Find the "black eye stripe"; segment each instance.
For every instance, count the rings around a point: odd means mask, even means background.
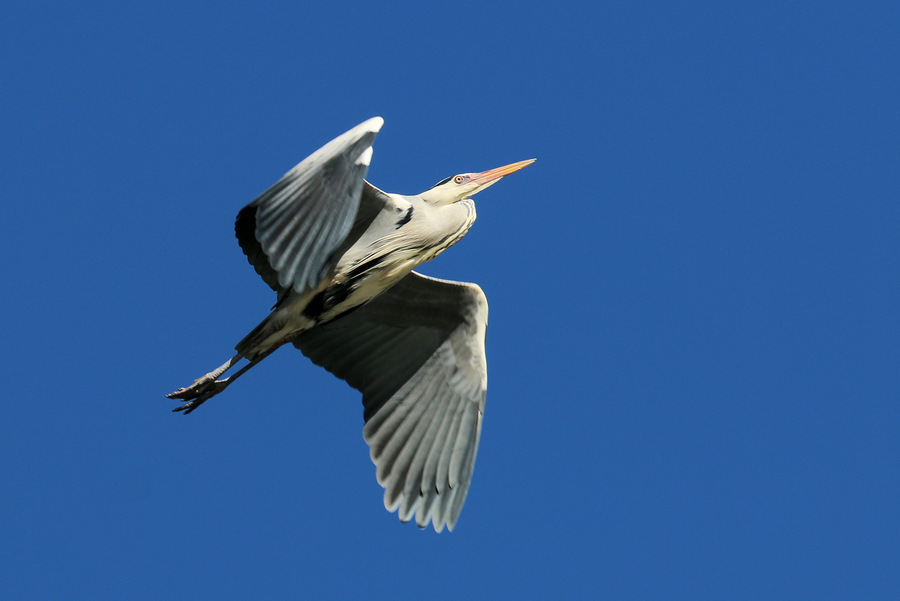
[[[450,181],[454,176],[450,176],[452,177],[448,177],[442,180],[433,186],[431,187],[433,188],[437,187],[446,183]]]

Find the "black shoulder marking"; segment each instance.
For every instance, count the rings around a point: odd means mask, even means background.
[[[345,300],[350,294],[355,286],[350,282],[331,285],[314,296],[302,311],[303,315],[312,319],[316,319],[322,314],[336,306]]]
[[[347,273],[348,283],[354,282],[358,279],[373,271],[381,265],[386,258],[382,256],[378,256],[374,258],[357,265]]]
[[[395,229],[398,229],[409,222],[411,219],[414,209],[411,205],[406,213],[395,225]]]

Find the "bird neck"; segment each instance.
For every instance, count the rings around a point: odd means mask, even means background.
[[[434,208],[430,213],[433,236],[426,248],[424,262],[432,259],[456,243],[464,237],[473,225],[477,217],[474,200],[466,199],[452,204]]]

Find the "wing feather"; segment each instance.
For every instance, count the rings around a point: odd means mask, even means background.
[[[348,314],[302,334],[294,343],[307,356],[363,393],[365,425],[363,431],[374,463],[378,482],[385,487],[385,506],[406,522],[414,517],[421,528],[431,522],[437,531],[455,526],[468,491],[480,434],[487,382],[484,346],[488,307],[483,292],[475,285],[433,279],[413,272],[376,299]]]
[[[371,200],[378,204],[377,189],[364,183],[364,179],[371,156],[371,146],[384,121],[378,116],[361,124],[335,139],[305,159],[239,212],[235,225],[235,232],[242,249],[257,272],[270,287],[280,292],[291,288],[301,293],[315,288],[334,266],[340,255],[335,251],[347,246],[347,240],[361,219],[373,219],[378,207],[361,211],[361,203]]]
[[[429,500],[431,493],[431,487],[423,485],[423,477],[425,473],[426,462],[430,451],[434,446],[451,403],[441,402],[436,405],[432,418],[423,430],[422,435],[416,447],[415,451],[410,458],[402,494],[402,498],[405,504],[401,506],[401,511],[404,507],[408,510],[401,514],[401,519],[409,520],[420,496],[423,514],[430,508]]]

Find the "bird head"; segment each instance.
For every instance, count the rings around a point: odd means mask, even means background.
[[[536,159],[529,159],[479,173],[466,173],[454,175],[439,182],[434,186],[421,194],[421,198],[427,202],[437,205],[448,205],[468,198],[492,185],[504,177],[521,169],[533,163]]]

